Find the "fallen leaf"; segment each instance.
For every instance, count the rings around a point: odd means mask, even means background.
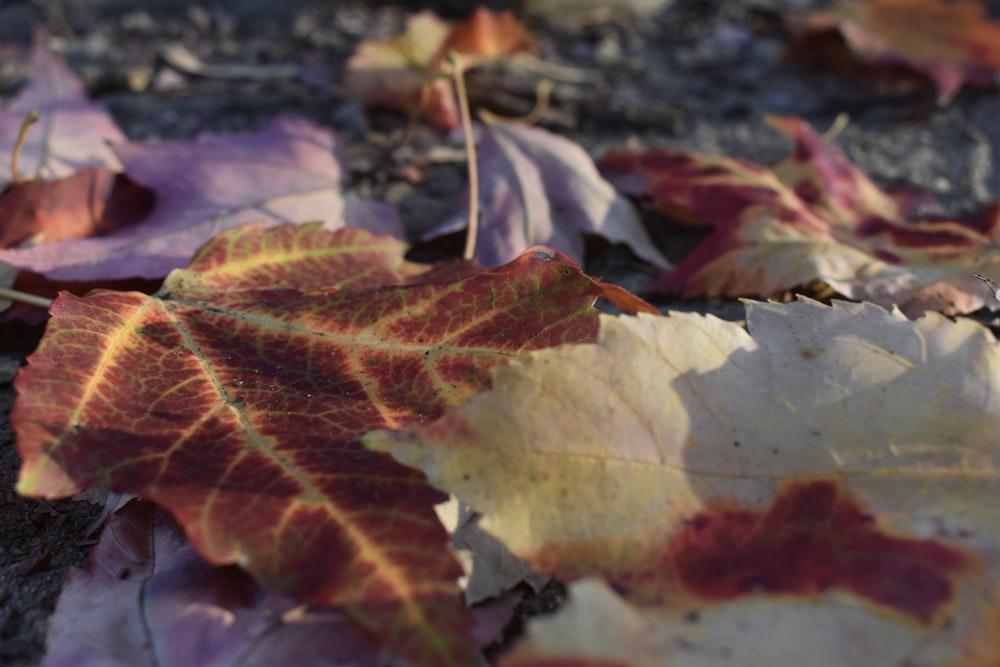
[[[191,270],[170,275],[158,295],[97,291],[83,298],[63,294],[53,305],[45,337],[15,381],[20,395],[10,415],[23,463],[17,488],[22,493],[54,499],[96,484],[153,500],[173,513],[201,555],[214,564],[238,563],[270,590],[307,602],[344,607],[394,651],[421,665],[471,665],[479,653],[467,638],[468,616],[454,582],[461,573],[432,507],[440,497],[418,473],[365,450],[355,439],[366,431],[431,419],[489,386],[489,369],[540,347],[595,339],[598,319],[592,304],[603,288],[554,251],[537,248],[505,266],[456,280],[404,286],[359,284],[352,272],[358,262],[338,246],[341,240],[379,261],[354,231],[287,226],[271,230],[243,228],[218,236],[199,253]],[[390,273],[404,263],[384,252]],[[241,286],[241,273],[225,267],[246,267],[249,285]],[[263,287],[269,270],[281,288]]]
[[[180,528],[165,511],[146,501],[135,500],[112,512],[99,541],[85,567],[69,572],[55,612],[48,623],[47,653],[41,667],[145,667],[183,667],[196,664],[269,667],[277,665],[360,667],[384,663],[386,656],[376,641],[339,610],[298,605],[291,599],[265,592],[239,568],[213,567],[199,557]],[[472,610],[482,628],[476,643],[487,645],[510,619],[513,598]]]
[[[541,351],[493,372],[493,388],[433,422],[365,435],[365,443],[425,472],[430,482],[484,513],[481,525],[539,571],[570,579],[599,575],[629,600],[670,618],[698,617],[700,638],[745,650],[730,634],[752,602],[760,612],[747,641],[760,650],[823,651],[811,638],[822,634],[828,644],[848,637],[863,658],[831,664],[900,664],[902,656],[927,658],[921,664],[945,664],[983,631],[983,604],[997,610],[993,592],[1000,582],[1000,543],[995,537],[1000,511],[990,500],[1000,491],[996,434],[1000,428],[1000,349],[988,329],[971,320],[952,321],[933,312],[914,322],[872,304],[747,303],[747,329],[709,316],[673,312],[668,318],[602,316],[599,342]],[[776,609],[783,619],[803,617],[795,626],[778,624]]]
[[[536,47],[534,38],[509,10],[494,13],[480,6],[466,20],[454,24],[447,39],[444,52],[451,50],[469,57],[466,62],[472,66],[480,62],[497,61],[516,53],[535,51]]]
[[[939,104],[948,105],[963,84],[993,85],[993,74],[1000,70],[1000,22],[988,21],[985,7],[977,0],[840,0],[830,9],[789,17],[789,25],[799,33],[838,30],[855,54],[873,63],[903,63],[931,79],[937,87]]]
[[[130,177],[157,193],[156,208],[141,222],[102,237],[67,240],[26,249],[0,251],[0,259],[57,280],[87,281],[132,278],[159,278],[187,263],[201,245],[218,233],[250,221],[262,221],[268,225],[322,221],[328,229],[363,225],[372,232],[403,235],[397,214],[391,208],[344,192],[344,174],[337,141],[331,132],[303,119],[280,116],[261,132],[250,135],[203,135],[192,141],[123,144],[114,147]]]
[[[602,582],[586,579],[569,586],[568,602],[553,615],[528,620],[527,639],[498,661],[498,667],[562,667],[566,665],[593,667],[690,667],[731,663],[750,665],[807,665],[819,667],[861,667],[908,664],[986,665],[997,656],[995,644],[986,650],[956,646],[951,653],[955,660],[926,654],[922,644],[897,625],[858,613],[850,603],[818,606],[804,601],[749,597],[708,609],[692,610],[684,615],[631,605]]]
[[[29,82],[0,112],[0,182],[11,181],[11,160],[21,125],[29,112],[38,110],[41,118],[29,129],[19,156],[18,169],[22,178],[65,178],[85,167],[100,167],[115,171],[120,170],[120,164],[109,146],[110,143],[123,143],[126,139],[107,111],[87,98],[83,85],[62,60],[50,49],[48,35],[40,30],[36,35],[31,57]]]
[[[424,107],[431,123],[442,129],[453,129],[461,126],[449,79],[435,77],[443,58],[441,51],[451,30],[450,24],[428,10],[409,17],[404,34],[383,40],[363,41],[346,64],[343,83],[346,92],[366,105],[399,109],[411,114]]]
[[[109,143],[125,142],[125,137],[104,109],[88,100],[83,86],[61,58],[50,49],[48,33],[40,29],[36,34],[31,54],[30,81],[0,112],[0,183],[9,182],[0,197],[0,248],[105,233],[140,219],[152,204],[152,193],[123,176],[115,174],[121,166],[109,147]],[[24,142],[18,151],[18,172],[21,182],[11,182],[14,151],[23,124],[30,112],[39,112],[39,118],[27,131]],[[3,300],[0,305],[5,317],[19,317],[30,320],[38,316],[38,309],[17,305],[7,313],[12,302]],[[9,287],[17,277],[18,268],[0,260],[1,284]],[[41,179],[58,179],[50,182]]]
[[[332,233],[320,223],[281,226],[268,231],[262,222],[246,224],[217,236],[199,250],[186,268],[174,270],[170,276],[170,289],[188,296],[201,295],[210,300],[222,292],[239,290],[290,289],[309,291],[334,291],[340,289],[367,289],[390,285],[414,284],[466,278],[481,273],[484,268],[473,262],[445,263],[437,265],[421,264],[404,260],[407,244],[391,236],[375,235],[362,229],[344,228]]]
[[[795,118],[770,118],[769,123],[795,141],[791,155],[772,169],[745,161],[664,150],[610,153],[601,163],[608,171],[624,174],[629,193],[649,195],[656,207],[675,216],[711,226],[715,230],[678,265],[675,271],[652,282],[648,288],[659,293],[681,290],[684,296],[705,295],[711,297],[766,296],[820,279],[845,296],[889,306],[895,304],[912,316],[931,309],[950,314],[971,312],[985,306],[1000,306],[972,275],[998,273],[1000,258],[995,239],[1000,228],[1000,200],[979,211],[955,217],[914,219],[912,205],[921,193],[890,194],[879,188],[842,155],[823,141],[806,122]]]
[[[478,125],[477,159],[480,177],[480,216],[475,258],[486,266],[495,266],[508,262],[530,246],[540,244],[556,248],[578,263],[584,260],[584,234],[598,234],[612,242],[625,243],[642,259],[663,270],[671,266],[652,244],[634,208],[598,172],[592,160],[578,144],[542,129],[515,122],[488,122]],[[430,238],[452,232],[467,226],[468,210],[426,235]]]
[[[338,264],[332,264],[330,254],[322,250],[329,241],[320,223],[309,223],[288,228],[274,235],[260,235],[263,223],[246,223],[240,232],[220,235],[216,243],[205,245],[186,270],[174,270],[174,285],[183,284],[183,291],[234,289],[232,285],[237,281],[242,288],[267,287],[279,288],[288,286],[289,276],[295,275],[293,286],[303,289],[361,288],[383,284],[416,284],[458,279],[479,273],[483,268],[474,262],[455,261],[432,266],[407,262],[402,257],[407,245],[390,236],[373,236],[361,229],[345,228],[338,234],[337,249]],[[35,273],[21,272],[13,286],[21,291],[52,299],[64,291],[81,296],[95,289],[111,289],[119,291],[140,291],[150,294],[162,287],[162,280],[131,280],[88,282],[53,282]],[[614,285],[604,285],[602,296],[626,312],[649,312],[646,303],[634,295]],[[24,309],[16,314],[21,318],[46,317],[37,308]],[[228,262],[229,255],[248,257],[253,256],[254,260],[232,264]],[[264,243],[276,243],[280,239],[277,255],[269,255]]]
[[[405,33],[387,39],[362,42],[346,65],[343,84],[348,93],[367,105],[402,110],[411,114],[423,110],[432,124],[440,129],[449,130],[460,128],[461,124],[450,77],[450,65],[445,61],[450,50],[464,56],[464,67],[474,67],[534,48],[533,38],[508,10],[497,15],[480,7],[466,21],[454,24],[444,21],[428,10],[408,18]]]
[[[360,667],[377,663],[382,651],[375,641],[340,611],[304,609],[288,598],[266,593],[238,568],[215,568],[201,559],[170,515],[148,502],[134,500],[112,515],[85,568],[70,572],[48,627],[47,652],[41,667],[183,666],[198,664],[227,665],[356,665]]]
[[[136,183],[127,176],[104,169],[87,167],[67,177],[51,181],[36,179],[10,184],[0,195],[0,248],[13,248],[28,242],[33,245],[65,239],[106,235],[138,222],[152,210],[156,193]]]

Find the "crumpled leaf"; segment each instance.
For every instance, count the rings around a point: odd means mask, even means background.
[[[960,664],[961,649],[996,636],[983,618],[997,617],[995,591],[1000,588],[999,508],[991,500],[999,491],[1000,351],[992,334],[977,322],[930,313],[916,322],[872,304],[747,303],[747,328],[709,316],[673,312],[668,318],[602,316],[600,342],[541,351],[494,372],[494,387],[436,421],[367,435],[363,442],[425,472],[431,482],[483,512],[482,526],[540,571],[567,578],[601,576],[628,599],[676,621],[693,617],[699,639],[742,651],[744,639],[761,652],[837,649],[835,664],[901,664],[903,655],[927,665]],[[747,604],[758,610],[751,637],[737,639],[729,632],[746,618]],[[672,664],[706,664],[689,657]]]
[[[453,24],[439,18],[433,12],[425,11],[409,17],[404,34],[387,39],[362,42],[346,66],[343,84],[348,93],[368,105],[402,110],[412,114],[424,109],[430,122],[440,129],[451,130],[462,126],[449,77],[450,65],[445,61],[450,50],[462,54],[464,67],[473,67],[501,59],[512,54],[534,49],[534,39],[509,11],[495,14],[484,8],[478,8],[467,20]]]
[[[12,248],[27,242],[32,244],[47,243],[63,239],[106,235],[138,222],[152,210],[156,194],[122,174],[103,169],[87,167],[67,177],[51,181],[36,179],[10,184],[0,195],[0,248]]]
[[[40,112],[40,118],[28,131],[18,162],[19,175],[25,178],[59,178],[68,176],[85,167],[101,167],[114,171],[120,170],[120,164],[108,144],[125,142],[126,138],[106,110],[88,99],[82,84],[61,58],[51,50],[47,34],[41,30],[36,36],[31,56],[31,81],[0,112],[0,183],[11,181],[11,160],[21,125],[28,113],[35,110]]]
[[[55,612],[49,621],[47,653],[41,667],[143,667],[185,667],[196,664],[255,666],[296,665],[307,667],[385,664],[385,653],[372,636],[354,625],[348,616],[338,610],[297,605],[293,600],[265,592],[240,569],[212,567],[199,557],[178,526],[165,511],[146,501],[135,500],[114,510],[85,568],[70,571]],[[472,610],[477,620],[476,643],[484,646],[494,639],[510,616],[512,597],[499,605],[488,605]]]
[[[830,9],[789,17],[789,24],[800,33],[839,30],[854,53],[864,59],[876,63],[903,63],[932,79],[938,90],[938,100],[941,105],[947,105],[964,84],[992,85],[994,72],[1000,71],[1000,22],[988,20],[985,6],[977,0],[840,0]]]
[[[287,116],[277,118],[261,132],[249,135],[203,135],[192,141],[123,144],[114,147],[129,176],[158,193],[154,211],[140,223],[102,237],[68,240],[27,249],[0,251],[0,259],[58,280],[109,280],[135,277],[158,278],[187,263],[198,248],[219,232],[258,219],[268,225],[322,221],[329,230],[347,226],[362,226],[377,233],[403,234],[396,212],[387,206],[344,193],[344,173],[333,133],[306,120]]]
[[[955,315],[998,305],[974,278],[972,273],[996,274],[1000,257],[995,240],[1000,229],[1000,200],[979,211],[955,217],[914,219],[911,208],[921,193],[887,194],[822,139],[800,118],[769,118],[771,125],[795,140],[791,155],[772,169],[745,161],[664,150],[610,153],[601,163],[609,171],[625,175],[621,182],[631,194],[647,194],[657,207],[680,218],[707,224],[715,230],[675,268],[649,285],[654,292],[682,291],[684,296],[766,296],[820,279],[845,296],[889,306],[897,303],[906,314],[917,315],[928,309]]]
[[[480,179],[480,217],[475,256],[484,265],[495,266],[508,262],[530,246],[541,244],[556,248],[577,262],[584,260],[584,234],[598,234],[612,242],[625,243],[642,259],[662,269],[672,266],[652,244],[634,208],[598,172],[592,160],[578,144],[542,129],[515,122],[498,122],[477,123],[477,156]],[[429,238],[452,232],[467,226],[468,210],[428,234]]]
[[[45,337],[15,381],[20,395],[10,415],[23,463],[17,487],[21,493],[54,498],[97,484],[153,500],[173,513],[201,555],[214,564],[238,563],[268,589],[307,602],[344,607],[393,650],[420,665],[475,665],[478,653],[467,638],[468,616],[454,583],[461,572],[432,508],[439,496],[418,473],[363,449],[355,438],[369,430],[431,419],[489,386],[488,369],[540,347],[595,339],[598,322],[593,303],[604,289],[553,250],[536,249],[508,265],[462,278],[405,286],[359,283],[352,272],[357,262],[339,246],[341,239],[375,261],[380,250],[359,242],[360,231],[286,227],[276,229],[242,228],[217,237],[200,252],[188,270],[170,275],[157,295],[96,291],[84,298],[62,295],[54,304]],[[244,267],[250,284],[244,285],[231,267]],[[387,262],[390,273],[403,265],[401,254]]]

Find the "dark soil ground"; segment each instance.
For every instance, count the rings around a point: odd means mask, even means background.
[[[605,9],[577,15],[536,16],[525,20],[537,35],[543,60],[571,68],[574,80],[558,79],[542,125],[583,144],[595,157],[613,147],[671,147],[776,162],[789,146],[762,122],[763,113],[801,115],[823,131],[844,113],[849,120],[835,144],[878,182],[923,187],[939,196],[927,212],[954,213],[981,206],[999,196],[1000,97],[995,90],[963,90],[949,107],[938,108],[934,89],[926,80],[894,70],[864,70],[842,65],[836,74],[812,65],[836,46],[816,43],[791,51],[779,17],[783,11],[807,9],[820,3],[794,0],[678,0],[645,17],[623,9]],[[340,92],[336,80],[358,41],[399,33],[406,14],[399,6],[366,6],[333,0],[282,2],[238,0],[200,4],[134,0],[39,1],[0,2],[0,42],[27,45],[34,25],[46,25],[64,56],[131,139],[188,138],[202,131],[245,131],[260,128],[277,113],[298,113],[334,128],[347,141],[356,185],[365,193],[397,205],[414,235],[439,223],[459,208],[466,173],[460,137],[445,137],[422,128],[407,146],[397,146],[406,119],[386,112],[365,112]],[[94,525],[100,506],[84,501],[45,502],[17,497],[12,488],[19,463],[6,415],[15,395],[9,382],[42,333],[40,327],[0,323],[0,628],[0,664],[35,665],[43,654],[46,616],[53,610],[65,569],[82,563],[95,540]],[[503,115],[523,115],[533,107],[538,74],[509,66],[471,75],[471,101]],[[295,77],[217,78],[180,74],[163,59],[163,48],[178,42],[207,63],[254,65],[263,76],[271,65],[290,64],[300,69]],[[634,289],[649,273],[626,249],[595,239],[588,246],[587,271]],[[666,221],[650,220],[651,234],[664,251],[676,257],[697,238]],[[743,317],[739,303],[659,301],[661,307],[705,310],[732,319]],[[28,74],[21,63],[0,59],[0,99],[14,94]],[[560,598],[556,588],[522,609],[522,615],[549,610]],[[419,163],[424,178],[413,185],[397,167]],[[469,9],[465,1],[436,4],[453,13]],[[444,252],[439,245],[423,254]]]

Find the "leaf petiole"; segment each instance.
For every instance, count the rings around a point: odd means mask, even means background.
[[[24,292],[12,288],[0,287],[0,299],[4,299],[18,302],[37,307],[47,309],[52,305],[53,300],[47,298]]]
[[[452,73],[456,96],[458,100],[465,139],[467,155],[469,178],[469,216],[467,236],[462,259],[470,260],[474,258],[478,232],[479,208],[479,190],[477,157],[467,94],[461,57],[453,51],[448,54],[447,59],[453,67]]]
[[[40,119],[40,112],[37,110],[33,110],[27,114],[20,127],[17,139],[12,154],[10,168],[11,166],[12,181],[15,183],[20,183],[24,180],[18,175],[18,161],[25,142],[28,129]]]
[[[525,124],[532,125],[540,121],[549,107],[549,102],[554,85],[550,79],[541,79],[536,88],[536,101],[534,107],[526,114],[520,117],[507,117],[495,114],[485,109],[480,110],[478,114],[481,119],[487,122],[520,122]]]

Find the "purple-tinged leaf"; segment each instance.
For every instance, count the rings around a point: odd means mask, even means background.
[[[69,574],[55,613],[50,619],[47,653],[41,667],[185,667],[196,665],[259,667],[290,664],[302,667],[359,667],[381,663],[386,658],[377,641],[338,610],[299,606],[288,598],[264,592],[248,575],[234,567],[213,567],[201,559],[169,514],[149,502],[135,500],[111,516],[86,566]]]
[[[598,234],[612,242],[625,243],[641,258],[659,268],[670,268],[670,263],[654,247],[632,205],[601,177],[591,159],[579,145],[544,130],[513,122],[490,122],[477,126],[479,137],[477,148],[480,179],[480,227],[474,257],[486,266],[496,266],[509,262],[532,245],[544,245],[558,249],[582,264],[584,251],[583,234]],[[429,233],[430,238],[466,227],[466,212]]]
[[[11,159],[21,125],[28,113],[34,110],[40,111],[40,119],[29,130],[19,156],[18,171],[23,178],[59,178],[69,176],[81,168],[89,166],[120,170],[120,163],[107,144],[124,142],[126,138],[106,110],[88,99],[82,83],[49,46],[47,33],[40,32],[36,37],[31,56],[31,81],[0,112],[0,182],[12,181],[10,169]]]
[[[187,667],[193,665],[264,667],[276,665],[358,667],[385,663],[389,658],[384,648],[339,609],[299,605],[285,597],[265,592],[246,574],[236,567],[213,567],[200,558],[177,524],[166,511],[147,501],[133,500],[110,513],[99,542],[85,567],[69,572],[49,627],[47,653],[41,667]],[[482,647],[495,640],[509,621],[520,595],[509,593],[473,609],[475,641]]]
[[[262,221],[266,226],[322,221],[325,228],[333,230],[348,226],[401,236],[402,230],[395,209],[343,192],[344,169],[338,155],[339,143],[330,131],[300,118],[279,117],[261,132],[249,135],[203,135],[192,141],[123,144],[115,148],[129,176],[158,193],[156,208],[143,222],[104,237],[69,240],[28,249],[0,251],[0,259],[58,280],[109,280],[133,277],[158,278],[186,264],[201,245],[220,232],[250,221]]]

